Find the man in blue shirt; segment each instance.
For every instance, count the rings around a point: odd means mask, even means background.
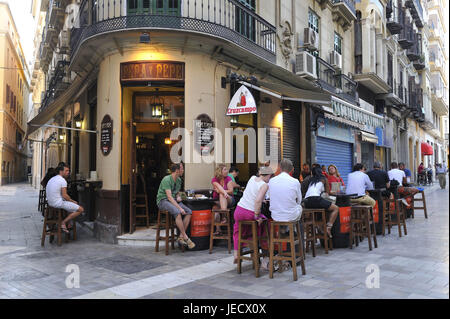
[[[411,181],[411,172],[410,170],[406,168],[404,163],[399,163],[399,169],[404,171],[407,179],[407,180],[408,185]]]

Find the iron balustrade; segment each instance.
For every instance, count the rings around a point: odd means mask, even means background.
[[[356,102],[357,100],[357,87],[358,83],[350,78],[350,77],[344,74],[339,74],[335,76],[335,79],[336,87],[340,89],[341,91],[340,95],[345,98],[352,101]]]
[[[94,36],[102,34],[130,29],[138,29],[149,30],[153,29],[180,30],[211,35],[230,41],[254,54],[274,63],[276,51],[276,28],[257,14],[253,10],[237,0],[166,0],[159,2],[147,1],[148,7],[128,9],[128,0],[100,0],[91,2],[83,0],[77,17],[75,21],[75,27],[71,31],[71,51],[74,56],[84,41]],[[155,6],[160,3],[166,3],[169,7],[164,10]]]
[[[355,0],[332,0],[332,2],[333,4],[344,3],[352,12],[356,17],[356,15]]]
[[[324,60],[319,57],[316,58],[317,66],[316,68],[317,72],[317,76],[318,80],[317,80],[321,86],[331,92],[335,93],[336,91],[336,85],[335,70],[332,65],[331,65]]]
[[[41,102],[41,107],[39,108],[39,112],[43,111],[52,101],[57,98],[58,94],[62,92],[65,88],[65,84],[63,81],[64,77],[68,75],[68,67],[70,63],[68,60],[64,59],[62,54],[59,54],[60,58],[55,67],[54,74],[50,79],[48,83],[48,87]]]
[[[386,25],[389,30],[391,34],[400,34],[403,27],[402,24],[404,18],[404,14],[402,8],[394,3],[392,0],[390,3],[391,4],[390,9],[391,10],[386,10]]]

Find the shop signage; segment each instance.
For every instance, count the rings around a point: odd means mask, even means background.
[[[212,151],[214,147],[213,143],[214,137],[214,123],[210,117],[206,114],[201,114],[194,120],[194,137],[195,149],[202,155],[209,155]]]
[[[101,129],[100,144],[101,150],[103,155],[106,156],[109,154],[112,148],[113,140],[113,121],[109,115],[105,115],[101,123]]]
[[[227,110],[227,115],[237,115],[257,113],[257,109],[255,100],[253,96],[246,86],[242,85],[237,91],[232,98]]]
[[[148,62],[143,61],[139,62],[126,62],[121,64],[120,76],[121,82],[147,81],[184,81],[185,74],[184,63],[180,62],[164,62],[160,61],[156,62]]]

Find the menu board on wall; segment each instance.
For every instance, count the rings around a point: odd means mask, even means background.
[[[268,161],[270,155],[277,154],[278,156],[278,160],[281,160],[281,129],[277,127],[270,127],[266,126],[265,129],[266,129],[265,133],[266,137],[265,143],[266,141],[266,154],[265,154]],[[277,141],[277,143],[271,143],[271,141]]]
[[[196,151],[203,155],[209,155],[213,150],[214,146],[213,142],[214,138],[214,123],[211,119],[207,114],[201,114],[194,120],[194,143]]]
[[[101,123],[101,128],[100,145],[103,156],[107,156],[110,152],[112,148],[113,142],[113,121],[109,115],[105,115]]]

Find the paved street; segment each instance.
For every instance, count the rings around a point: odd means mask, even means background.
[[[166,257],[163,252],[156,253],[150,248],[117,246],[100,243],[79,226],[79,240],[59,247],[46,241],[44,249],[40,245],[43,218],[37,210],[38,192],[25,184],[17,184],[0,187],[0,298],[224,298],[228,299],[261,298],[303,299],[311,298],[449,298],[449,194],[448,189],[442,191],[436,183],[426,189],[429,219],[425,220],[422,212],[417,212],[414,220],[407,221],[408,235],[399,239],[396,230],[386,237],[378,236],[378,248],[369,252],[366,241],[352,250],[346,248],[336,249],[325,255],[322,248],[317,248],[318,255],[315,259],[309,254],[306,261],[306,275],[302,277],[300,269],[298,282],[292,282],[292,272],[275,273],[273,279],[269,279],[267,272],[263,272],[260,278],[255,278],[249,262],[245,263],[242,274],[237,274],[232,258],[223,247],[217,247],[211,255],[204,251],[182,253],[177,251]],[[371,273],[366,271],[366,267],[373,264],[380,269],[380,288],[366,288],[366,279]],[[80,288],[67,288],[66,279],[70,274],[65,267],[76,264],[80,271]]]

